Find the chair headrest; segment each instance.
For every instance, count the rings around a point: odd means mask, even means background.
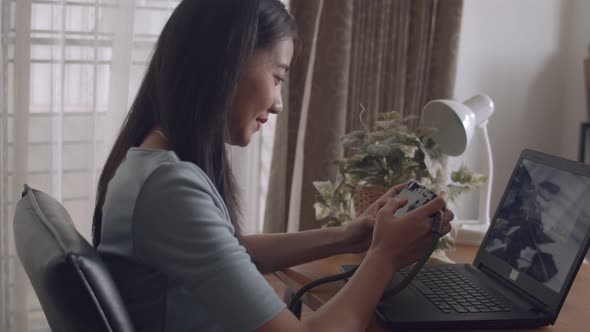
[[[77,232],[71,218],[63,206],[51,196],[25,185],[23,195],[17,205],[14,220],[14,233],[17,252],[38,297],[52,330],[61,331],[133,331],[133,327],[118,291],[106,267],[95,249]]]

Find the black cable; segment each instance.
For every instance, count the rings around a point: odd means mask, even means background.
[[[419,261],[415,263],[411,270],[403,280],[384,292],[382,297],[386,297],[394,295],[398,293],[410,284],[412,280],[418,273],[436,248],[441,237],[442,237],[443,217],[443,211],[440,211],[434,215],[434,220],[432,232],[433,234],[431,247]],[[320,285],[349,278],[351,277],[358,268],[358,266],[349,271],[339,274],[318,279],[305,285],[294,294],[288,304],[288,309],[298,317],[296,318],[300,318],[300,312],[296,312],[296,308],[301,305],[300,299],[307,291]]]

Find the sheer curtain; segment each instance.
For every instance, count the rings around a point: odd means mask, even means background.
[[[94,206],[96,184],[103,164],[138,87],[154,44],[166,20],[179,1],[175,0],[1,0],[0,103],[0,331],[49,331],[44,315],[15,253],[12,235],[12,222],[15,204],[25,183],[44,191],[62,202],[72,217],[79,231],[89,240],[91,233],[91,218]],[[248,233],[260,232],[265,198],[274,131],[271,123],[253,142],[249,148],[232,150],[232,160],[237,179],[243,190],[244,227]]]

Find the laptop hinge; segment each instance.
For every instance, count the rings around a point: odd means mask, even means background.
[[[516,287],[512,284],[507,281],[501,276],[493,270],[489,268],[482,264],[477,264],[479,265],[474,267],[493,279],[499,282],[502,286],[510,291],[515,293],[530,303],[536,312],[546,315],[553,318],[554,311],[547,305],[539,300],[528,293]]]

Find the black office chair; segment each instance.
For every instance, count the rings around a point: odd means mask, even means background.
[[[97,331],[128,332],[135,331],[117,289],[106,267],[96,251],[77,231],[68,213],[60,203],[49,195],[25,185],[22,197],[18,203],[14,219],[14,234],[17,253],[30,279],[52,331],[78,332],[83,331]]]

